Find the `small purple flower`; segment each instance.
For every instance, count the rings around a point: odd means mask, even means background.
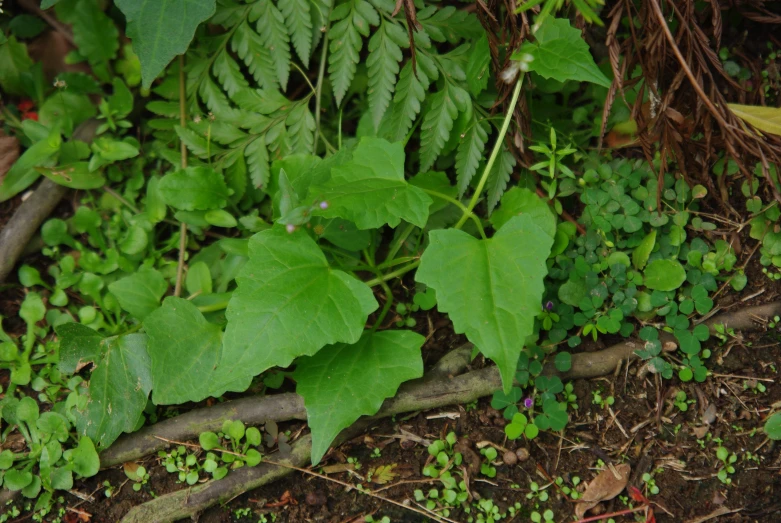
[[[548,311],[550,311],[553,309],[554,305],[552,301],[548,301],[545,305],[545,309]]]
[[[524,399],[523,403],[525,408],[530,409],[532,408],[534,403],[532,398],[530,397],[528,397]]]
[[[324,210],[328,208],[329,206],[328,202],[326,201],[322,201],[321,203],[320,201],[319,207]]]
[[[286,227],[286,231],[290,234],[291,234],[296,231],[296,226],[292,224],[287,224]]]

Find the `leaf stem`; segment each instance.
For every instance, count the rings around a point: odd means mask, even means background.
[[[482,238],[485,239],[486,237],[482,224],[476,215],[460,201],[445,194],[435,191],[423,188],[420,188],[425,192],[431,195],[449,202],[457,206],[469,218],[473,220]]]
[[[184,266],[184,261],[186,249],[187,235],[187,226],[183,221],[180,225],[180,236],[177,269],[177,273],[175,285],[174,296],[180,296],[181,292]],[[185,119],[186,103],[185,74],[184,69],[184,55],[180,55],[179,64],[179,94],[180,124],[183,129],[186,125],[186,117]],[[187,149],[183,140],[180,140],[181,168],[187,169]]]
[[[321,57],[319,67],[318,76],[315,93],[315,119],[316,127],[313,148],[313,154],[317,156],[317,148],[321,132],[321,103],[327,54],[329,41],[330,19],[330,8],[329,14],[326,18],[327,22],[323,36]],[[328,143],[323,135],[324,142],[328,145]]]
[[[382,281],[379,284],[385,292],[386,298],[386,302],[383,307],[372,328],[372,332],[376,331],[381,324],[384,320],[392,305],[393,301],[393,296],[392,292],[390,288],[386,282]]]
[[[412,232],[416,226],[412,224],[408,223],[407,225],[400,235],[393,243],[390,247],[387,255],[386,255],[384,264],[389,264],[393,260],[400,249],[406,240]]]
[[[516,106],[523,83],[524,76],[520,76],[517,82],[503,123],[496,140],[495,144],[477,187],[467,208],[470,213],[474,209],[484,188],[492,168],[500,151]],[[454,227],[459,230],[469,217],[465,211],[461,218]]]
[[[384,282],[405,274],[420,265],[420,258],[396,270],[386,274],[365,282],[368,286],[372,287],[380,284]]]

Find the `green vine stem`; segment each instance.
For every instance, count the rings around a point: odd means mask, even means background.
[[[486,183],[492,168],[501,149],[505,137],[522,88],[524,76],[520,76],[515,86],[511,100],[500,131],[488,161],[486,164],[480,180],[467,208],[469,214],[473,210],[477,203]],[[456,223],[455,228],[459,230],[470,216],[465,210],[460,220]]]
[[[468,218],[473,220],[482,238],[485,239],[486,237],[483,226],[479,219],[479,217],[475,214],[460,201],[445,194],[435,191],[423,188],[423,191],[430,195],[444,200],[458,207]]]

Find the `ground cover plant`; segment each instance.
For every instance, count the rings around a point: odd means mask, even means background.
[[[336,448],[370,416],[394,416],[458,402],[498,433],[476,439],[447,425],[426,434],[401,433],[400,440],[421,446],[420,482],[395,500],[394,516],[450,521],[560,520],[616,499],[605,518],[650,521],[684,517],[655,497],[665,494],[664,467],[652,462],[629,481],[632,439],[644,426],[677,436],[687,421],[715,486],[736,488],[742,467],[764,471],[772,492],[772,459],[756,453],[781,438],[774,356],[759,356],[764,374],[721,368],[733,352],[778,346],[781,251],[777,75],[772,37],[757,51],[727,38],[718,53],[686,34],[723,15],[733,29],[749,23],[766,30],[781,19],[759,1],[750,13],[686,2],[685,9],[651,0],[607,5],[589,0],[522,3],[365,0],[209,0],[148,3],[129,0],[44,0],[7,8],[0,19],[0,80],[2,112],[0,201],[9,217],[0,234],[0,482],[6,522],[23,514],[38,521],[89,519],[95,499],[79,486],[94,483],[105,498],[121,497],[124,485],[149,504],[99,517],[138,521],[182,518],[263,484],[285,467],[312,475],[347,474],[340,486],[386,505],[394,501],[378,493],[404,469],[375,443],[364,457],[344,455]],[[280,415],[205,414],[182,432],[156,432],[182,418],[256,395]],[[566,441],[599,457],[595,472],[554,470],[545,448]],[[577,429],[586,416],[606,432],[615,425],[630,442],[606,452]],[[290,492],[261,513],[235,506],[234,518],[296,521]],[[749,417],[730,419],[709,411],[706,387],[735,396]],[[648,402],[653,417],[624,428],[618,416],[632,398]],[[581,380],[631,371],[641,391]],[[663,18],[642,30],[668,41],[669,49],[638,45],[635,31],[658,12]],[[515,498],[477,494],[477,485],[502,480]],[[469,367],[476,386],[441,392]],[[507,478],[532,458],[539,475]],[[123,462],[122,475],[102,478],[100,468]],[[736,435],[764,438],[748,452]],[[741,330],[765,330],[765,341],[745,339]],[[383,515],[367,509],[353,518],[382,521]],[[161,497],[154,472],[171,475]],[[744,301],[761,308],[734,317]],[[237,491],[221,492],[232,475]],[[79,506],[62,496],[83,493]],[[307,507],[327,504],[307,496]],[[491,403],[469,404],[487,394]]]

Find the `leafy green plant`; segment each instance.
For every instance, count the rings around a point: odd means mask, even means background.
[[[227,475],[229,469],[236,469],[246,466],[254,467],[262,461],[262,455],[257,449],[261,444],[261,433],[256,427],[246,427],[240,420],[226,420],[223,424],[222,431],[218,433],[210,432],[200,433],[199,442],[203,450],[207,451],[207,455],[200,468],[211,475],[217,480]],[[193,471],[189,471],[184,475],[189,484],[187,474],[192,474],[191,479],[195,478],[198,470],[197,466],[197,459],[190,458],[190,464],[185,460],[186,465],[194,467]]]
[[[730,476],[735,473],[735,468],[733,465],[737,460],[737,455],[734,453],[730,453],[728,449],[723,446],[716,447],[716,457],[722,463],[717,474],[718,479],[724,484],[729,485],[733,482]]]

